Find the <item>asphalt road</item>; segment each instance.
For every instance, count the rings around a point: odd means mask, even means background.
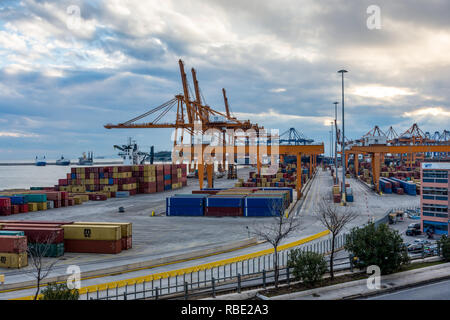
[[[446,280],[441,282],[433,283],[398,291],[391,293],[380,295],[368,298],[367,300],[450,300],[450,280]]]

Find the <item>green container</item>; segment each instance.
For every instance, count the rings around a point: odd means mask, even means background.
[[[46,246],[48,245],[49,247],[46,252],[45,257],[59,257],[64,255],[64,243],[53,244],[35,243],[29,243],[28,246],[31,250],[35,249],[39,252],[43,252],[45,249],[40,246]]]
[[[27,202],[27,203],[34,202],[47,202],[47,195],[45,194],[24,194],[22,195]]]
[[[24,236],[24,231],[1,231],[0,229],[0,236]]]
[[[30,190],[43,190],[43,187],[30,187]]]

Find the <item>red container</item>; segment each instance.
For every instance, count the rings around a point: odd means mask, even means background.
[[[122,240],[70,240],[66,239],[64,242],[64,248],[65,252],[88,253],[96,253],[115,254],[120,253],[122,249]]]
[[[11,206],[11,202],[10,198],[0,198],[0,207],[9,207]]]
[[[68,184],[68,180],[66,179],[59,179],[58,182],[59,185],[62,186],[67,186]]]
[[[5,216],[11,215],[11,208],[10,206],[8,207],[0,207],[0,215]]]
[[[22,213],[27,213],[28,211],[28,204],[21,204],[23,205],[19,205],[19,212]]]
[[[28,220],[0,220],[0,224],[14,224],[33,225],[38,224],[43,225],[41,224],[50,225],[59,225],[57,226],[68,224],[72,224],[75,222],[71,221],[48,221]]]
[[[243,212],[242,208],[238,207],[239,208],[233,207],[207,207],[205,211],[205,216],[243,216]]]
[[[127,236],[129,237],[123,237],[121,240],[121,249],[123,250],[127,250],[132,248],[132,236]]]
[[[33,226],[21,227],[14,227],[7,225],[9,226],[4,226],[2,230],[6,230],[13,231],[11,230],[20,231],[24,231],[29,243],[35,243],[46,242],[49,238],[51,241],[51,243],[60,243],[64,241],[64,233],[62,228],[46,227],[37,227]]]
[[[218,190],[194,190],[193,189],[192,194],[208,194],[213,195],[217,194]]]
[[[19,205],[12,205],[11,208],[11,214],[18,214],[20,212]]]
[[[397,188],[397,194],[402,195],[404,194],[404,189],[402,188]]]
[[[1,235],[0,238],[0,252],[5,253],[21,253],[26,252],[27,248],[27,237],[25,236],[5,236]]]
[[[56,201],[54,200],[58,201],[62,199],[61,192],[47,192],[46,195],[47,196],[47,200],[51,200]]]

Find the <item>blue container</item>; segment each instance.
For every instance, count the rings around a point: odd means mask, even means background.
[[[178,196],[174,197],[170,197],[166,198],[166,207],[202,207],[206,204],[205,203],[204,197],[187,197]]]
[[[13,205],[17,205],[26,204],[27,202],[25,198],[26,197],[20,196],[12,196],[10,197],[11,201],[12,206]]]
[[[244,210],[244,216],[249,217],[272,217],[278,215],[283,213],[281,212],[275,212],[267,208],[253,207],[246,207]]]
[[[130,196],[130,195],[129,191],[117,191],[116,194],[116,198],[125,198]]]
[[[211,196],[207,198],[206,199],[206,206],[209,207],[242,207],[243,205],[243,200],[245,196]]]
[[[346,201],[349,202],[353,202],[354,200],[353,195],[348,194],[346,197]]]
[[[0,236],[25,236],[24,231],[1,231],[0,229]]]
[[[100,172],[102,173],[99,173],[99,178],[102,178],[100,179],[104,178],[104,173]]]
[[[168,175],[164,175],[164,180],[171,180],[171,174],[166,174]]]
[[[114,183],[114,179],[112,178],[110,178],[108,179],[109,185],[113,185]]]
[[[71,179],[75,180],[76,178],[77,180],[77,176],[76,173],[72,173],[71,175]]]
[[[284,201],[283,197],[274,196],[272,197],[251,197],[249,196],[245,198],[245,202],[244,204],[245,208],[260,208],[269,209],[273,207],[278,208],[284,208]]]
[[[164,190],[171,190],[172,188],[172,186],[170,185],[166,185],[165,187],[164,185]]]
[[[193,207],[189,206],[175,207],[171,206],[166,208],[166,215],[169,216],[203,216],[204,214],[204,207]]]
[[[289,187],[279,187],[275,188],[263,188],[260,190],[286,190],[290,192],[290,200],[292,203],[293,199],[293,189]]]

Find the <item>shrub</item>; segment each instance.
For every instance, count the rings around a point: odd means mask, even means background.
[[[398,271],[402,265],[409,263],[409,258],[401,236],[398,231],[390,229],[387,225],[383,224],[377,227],[372,223],[362,228],[353,228],[349,236],[344,248],[357,258],[356,266],[360,268],[366,268],[371,265],[379,266],[382,274],[388,274]]]
[[[296,279],[302,281],[305,285],[309,286],[313,286],[319,282],[328,269],[327,263],[323,255],[318,253],[312,252],[303,252],[299,249],[295,249],[290,251],[290,255],[288,263],[288,267],[293,268],[293,274]]]
[[[42,300],[78,300],[79,298],[79,293],[78,289],[69,289],[65,283],[58,284],[54,283],[50,283],[43,291],[42,289],[42,294],[43,296],[39,299]]]
[[[445,261],[450,261],[450,238],[449,238],[445,235],[443,235],[439,241],[438,245],[440,246],[441,253]]]

